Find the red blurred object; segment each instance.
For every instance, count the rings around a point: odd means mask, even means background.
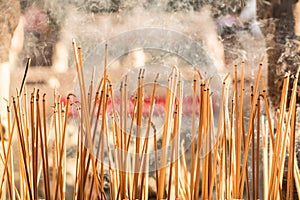
[[[161,96],[162,97],[156,97],[155,100],[155,106],[153,112],[153,116],[157,116],[164,115],[165,111],[165,103],[166,105],[165,97]],[[182,114],[187,116],[191,116],[193,111],[192,105],[193,101],[191,96],[188,96],[183,98]],[[77,108],[80,106],[80,99],[73,97],[71,97],[70,102],[71,106],[68,112],[69,116],[77,116],[78,114]],[[143,115],[144,117],[148,117],[150,113],[151,103],[151,98],[149,97],[144,99],[143,106]],[[127,110],[128,114],[132,114],[132,113],[134,109],[135,98],[129,98],[127,102]],[[113,108],[112,103],[110,98],[108,101],[107,112],[110,116],[112,114]],[[115,108],[118,112],[119,111],[120,99],[116,99],[114,100],[115,104]],[[199,112],[199,97],[196,102],[196,114],[200,113]],[[67,101],[65,96],[61,99],[61,103],[65,105]],[[215,101],[216,100],[212,99],[213,103],[213,109],[215,109],[216,108]],[[95,116],[97,113],[97,107],[95,110]]]

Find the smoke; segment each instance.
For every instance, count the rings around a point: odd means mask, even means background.
[[[249,0],[239,16],[236,15],[220,16],[217,21],[215,18],[216,3],[206,6],[191,3],[191,1],[185,0],[180,1],[166,0],[161,1],[155,0],[144,0],[140,1],[124,0],[71,0],[67,1],[53,0],[45,0],[41,6],[38,1],[32,0],[33,4],[40,7],[49,17],[49,21],[52,27],[56,27],[58,34],[59,41],[52,41],[57,44],[55,48],[54,65],[57,70],[64,71],[62,68],[72,62],[72,56],[71,43],[72,38],[76,39],[80,42],[83,49],[83,55],[87,57],[95,49],[102,43],[131,30],[147,28],[158,28],[164,30],[171,30],[185,35],[200,44],[209,56],[203,60],[211,60],[217,72],[221,74],[227,71],[225,65],[224,52],[231,52],[241,58],[247,58],[251,60],[252,53],[248,55],[247,51],[253,52],[255,57],[257,57],[264,53],[264,45],[263,38],[257,41],[257,36],[262,36],[260,30],[259,25],[256,20],[256,5],[255,0]],[[224,38],[220,37],[219,28],[223,26],[220,22],[228,26],[228,23],[232,23],[232,26],[243,26],[243,22],[250,24],[251,34],[246,30],[241,32],[237,32],[237,41],[241,43],[242,48],[237,48],[234,43],[224,45]],[[139,52],[140,56],[134,54],[130,60],[140,66],[147,60],[147,56],[143,55]],[[170,60],[166,63],[180,64],[183,62],[177,62],[175,58]],[[120,42],[120,46],[125,46],[133,41],[125,41]],[[229,64],[237,64],[241,60],[231,59]],[[99,65],[102,65],[101,58],[94,58],[99,60]],[[254,53],[258,47],[260,55]],[[91,68],[96,66],[86,66],[84,67]],[[126,63],[119,63],[119,65],[126,65]],[[192,48],[190,54],[194,53]],[[143,62],[141,57],[145,57]],[[257,58],[254,62],[259,62]]]
[[[158,1],[160,6],[154,6],[156,1],[144,1],[134,4],[130,1],[122,1],[122,4],[120,4],[118,12],[87,12],[84,6],[80,6],[80,9],[74,5],[69,5],[66,15],[60,38],[66,46],[70,46],[72,38],[76,38],[81,44],[85,55],[105,41],[129,31],[138,29],[149,28],[156,28],[164,30],[171,30],[182,34],[199,43],[211,58],[205,58],[208,60],[212,59],[214,65],[217,69],[217,71],[222,72],[224,67],[224,52],[222,44],[217,33],[217,27],[211,15],[209,6],[205,7],[199,12],[186,12],[186,10],[181,12],[167,11],[168,5],[168,1]],[[124,40],[120,46],[133,42]],[[192,54],[197,52],[189,52]],[[159,41],[153,41],[154,43]],[[139,60],[139,65],[141,65]]]

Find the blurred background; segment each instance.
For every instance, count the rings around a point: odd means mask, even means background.
[[[246,60],[246,71],[247,79],[251,80],[254,76],[259,62],[265,62],[264,75],[267,79],[269,85],[279,85],[269,90],[273,105],[278,104],[277,92],[275,88],[279,88],[282,83],[281,76],[288,70],[294,70],[299,63],[299,36],[300,32],[299,17],[300,7],[297,0],[224,0],[220,1],[200,0],[144,0],[140,1],[126,0],[71,0],[67,1],[53,0],[20,0],[20,19],[13,38],[10,53],[11,89],[13,93],[20,85],[27,57],[31,57],[31,68],[28,76],[27,85],[61,90],[63,94],[74,91],[74,69],[71,40],[75,38],[82,46],[85,60],[85,68],[90,69],[95,68],[100,72],[103,64],[101,55],[94,50],[102,48],[101,44],[126,32],[144,28],[157,28],[175,31],[186,36],[199,43],[205,52],[212,65],[221,76],[229,70],[236,64],[240,64],[242,60]],[[181,67],[197,65],[201,68],[201,63],[183,59],[173,53],[145,48],[142,43],[140,48],[130,49],[118,58],[112,58],[109,64],[111,68],[116,70],[144,66],[148,64],[160,62],[164,65],[177,65]],[[118,42],[119,47],[128,46],[136,40],[147,40],[147,38],[127,38]],[[116,81],[122,73],[115,74]],[[95,66],[95,59],[100,65]],[[153,40],[152,43],[162,42]],[[190,50],[190,54],[197,53]],[[200,70],[207,71],[206,67]],[[2,4],[10,4],[3,1]]]

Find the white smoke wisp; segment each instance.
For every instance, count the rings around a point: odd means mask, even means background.
[[[102,42],[131,30],[147,28],[158,28],[164,30],[172,30],[184,35],[199,43],[211,58],[213,60],[213,64],[221,74],[224,70],[224,50],[221,42],[218,37],[216,24],[211,16],[210,9],[208,6],[203,8],[200,12],[169,12],[165,10],[166,3],[161,2],[161,7],[156,7],[146,8],[140,4],[134,7],[126,8],[122,8],[119,12],[113,13],[102,13],[94,14],[80,11],[75,6],[70,6],[66,15],[65,20],[61,34],[61,39],[66,45],[70,45],[72,38],[76,38],[82,44],[83,52],[96,48]],[[144,54],[142,56],[140,51],[137,55],[132,57],[138,59],[134,62],[141,66]],[[122,41],[124,44],[132,42],[133,41]]]

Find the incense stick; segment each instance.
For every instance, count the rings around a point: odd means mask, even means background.
[[[10,199],[34,199],[39,198],[66,199],[67,185],[66,172],[68,165],[66,151],[67,134],[70,106],[76,107],[79,114],[75,116],[78,121],[76,159],[73,199],[148,199],[149,191],[150,166],[149,153],[154,151],[154,174],[157,199],[200,199],[226,199],[250,197],[250,187],[254,199],[263,198],[277,199],[282,197],[285,190],[287,198],[293,198],[294,183],[300,197],[300,175],[295,154],[296,108],[296,98],[299,69],[294,77],[292,89],[289,83],[290,73],[287,74],[283,84],[280,107],[276,116],[271,115],[271,107],[269,107],[267,90],[261,77],[262,65],[259,66],[251,97],[244,92],[245,61],[241,64],[241,73],[235,65],[233,82],[231,84],[229,72],[224,78],[220,99],[214,99],[210,87],[211,79],[205,79],[195,66],[192,79],[189,83],[192,89],[191,98],[191,112],[187,116],[191,121],[191,133],[192,139],[189,153],[185,152],[183,145],[186,141],[181,141],[181,124],[184,117],[184,103],[181,70],[175,66],[171,67],[164,98],[165,102],[164,123],[162,131],[156,130],[155,117],[155,107],[159,102],[157,98],[158,74],[153,80],[152,91],[149,103],[145,99],[146,90],[145,86],[147,69],[140,69],[137,79],[138,86],[133,98],[129,97],[129,87],[130,81],[125,74],[120,85],[119,96],[114,96],[115,84],[110,81],[108,70],[108,44],[105,45],[105,51],[103,73],[94,91],[95,68],[87,92],[86,90],[81,47],[73,40],[73,49],[80,91],[80,101],[71,103],[72,94],[68,94],[66,104],[62,102],[63,97],[54,92],[54,101],[52,113],[53,127],[49,127],[45,94],[41,98],[39,89],[34,89],[28,98],[24,84],[28,67],[26,68],[22,85],[12,102],[13,110],[11,114],[9,104],[7,109],[8,123],[8,145],[1,143],[3,154],[0,158],[4,165],[1,181],[0,197],[6,189]],[[18,159],[20,167],[20,188],[15,187],[15,169],[13,165],[13,157],[12,140],[15,126],[17,130],[18,141]],[[244,98],[250,99],[251,105],[248,126],[245,126],[245,103]],[[248,175],[249,165],[246,158],[252,153],[252,185],[249,184]],[[283,187],[284,162],[288,159],[287,185]],[[105,173],[109,176],[109,194],[104,193]],[[220,102],[218,122],[215,127],[215,108]],[[264,194],[260,193],[259,187],[262,182],[264,186]],[[48,137],[52,128],[54,133],[53,141]],[[43,188],[44,194],[38,194],[38,188]],[[146,121],[145,134],[141,127]],[[136,153],[136,157],[129,158],[130,153]],[[263,168],[263,177],[259,176]],[[137,138],[132,139],[134,132]],[[160,151],[160,162],[158,156],[159,149]],[[277,124],[272,123],[277,118]],[[54,145],[48,145],[49,140]],[[126,126],[130,119],[130,126]],[[154,134],[150,139],[150,132]],[[161,142],[161,149],[157,148]],[[263,166],[259,163],[263,159]],[[285,157],[289,152],[289,158]],[[133,104],[131,109],[129,103]]]

